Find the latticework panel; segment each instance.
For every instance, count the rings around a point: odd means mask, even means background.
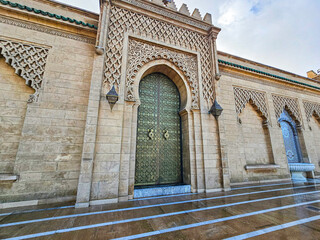
[[[276,95],[272,95],[274,107],[275,109],[276,118],[279,119],[281,114],[286,107],[296,119],[301,123],[302,123],[301,116],[298,104],[298,100],[297,99],[283,96]]]
[[[210,49],[209,40],[207,36],[182,28],[176,26],[172,24],[160,21],[138,13],[129,11],[112,5],[111,9],[109,31],[108,39],[106,48],[105,77],[105,83],[117,86],[120,84],[122,57],[124,34],[125,31],[130,31],[140,35],[147,36],[158,41],[171,44],[192,50],[200,52],[200,57],[202,86],[204,99],[209,102],[213,102],[214,96],[212,81],[212,69],[213,65],[210,53]]]
[[[155,59],[166,59],[176,65],[185,75],[188,81],[191,90],[192,98],[192,108],[199,108],[198,88],[197,71],[197,57],[194,55],[176,51],[165,48],[155,45],[149,44],[135,40],[130,40],[128,53],[128,62],[126,84],[127,91],[126,92],[127,96],[127,100],[133,101],[135,98],[133,90],[133,86],[136,74],[144,63],[147,63]]]
[[[268,108],[267,109],[266,98],[266,94],[263,92],[252,90],[236,87],[234,87],[234,89],[235,105],[237,114],[239,115],[245,107],[247,103],[251,100],[253,103],[258,109],[266,119],[269,119]]]
[[[304,101],[303,102],[303,103],[305,110],[308,123],[312,117],[314,113],[317,114],[318,117],[320,117],[320,104]]]
[[[10,64],[15,70],[16,74],[20,76],[25,80],[27,85],[32,87],[36,92],[30,96],[28,102],[36,102],[38,99],[40,89],[43,81],[43,77],[46,63],[46,59],[48,54],[48,50],[47,48],[25,44],[8,40],[0,40],[0,44],[1,54],[4,56],[6,63]]]

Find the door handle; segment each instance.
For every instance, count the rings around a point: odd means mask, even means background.
[[[148,136],[150,140],[153,140],[154,136],[154,130],[152,129],[148,129]]]
[[[163,135],[166,141],[167,140],[168,140],[170,136],[168,130],[164,130],[163,133],[164,131],[164,135]]]

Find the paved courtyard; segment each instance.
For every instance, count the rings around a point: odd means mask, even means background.
[[[172,196],[140,199],[114,204],[104,205],[81,209],[74,209],[74,202],[67,205],[50,205],[0,210],[0,239],[119,239],[250,239],[320,239],[320,184],[312,181],[308,183],[295,183],[287,182],[238,186],[226,193],[196,194],[188,194]]]

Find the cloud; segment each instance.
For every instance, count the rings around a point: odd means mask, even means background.
[[[175,0],[178,10],[183,3],[187,4],[191,13],[193,12],[194,8],[198,8],[204,17],[205,12],[211,13],[213,17],[213,23],[222,29],[218,37],[217,43],[218,49],[226,52],[279,68],[305,76],[307,71],[312,69],[317,70],[320,66],[320,30],[319,26],[320,20],[320,0]],[[93,11],[98,12],[99,0],[59,0],[68,4],[73,5]]]

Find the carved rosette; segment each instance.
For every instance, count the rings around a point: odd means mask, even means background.
[[[114,85],[118,87],[120,83],[121,73],[123,46],[125,32],[134,32],[135,34],[150,38],[164,43],[182,47],[189,50],[200,52],[201,76],[201,80],[203,97],[208,103],[213,102],[214,98],[212,70],[213,65],[210,53],[210,46],[208,37],[190,30],[179,27],[169,23],[160,21],[151,17],[114,6],[111,6],[110,22],[106,47],[105,74],[104,84],[109,88]]]
[[[302,124],[302,120],[298,104],[298,100],[297,99],[283,96],[276,95],[272,95],[274,107],[275,109],[276,118],[279,119],[281,115],[281,114],[285,108],[287,108],[299,122],[301,124]]]
[[[245,107],[247,103],[251,100],[261,113],[266,119],[270,119],[269,118],[268,110],[266,102],[266,95],[264,92],[236,87],[234,87],[234,93],[236,109],[237,114],[239,117],[239,115]]]
[[[1,53],[4,57],[6,62],[10,65],[15,69],[15,73],[23,78],[28,86],[32,87],[35,91],[35,93],[31,95],[28,101],[30,103],[38,101],[39,91],[41,87],[43,81],[43,77],[45,69],[46,61],[48,54],[48,48],[41,47],[28,44],[25,44],[8,40],[0,40],[0,45]]]
[[[303,103],[305,110],[308,123],[309,122],[313,115],[314,114],[316,114],[319,118],[320,116],[320,104],[316,103],[309,102],[305,101],[303,101]]]
[[[126,100],[131,101],[135,100],[133,89],[133,85],[135,80],[136,75],[140,68],[145,64],[153,60],[158,59],[165,59],[171,62],[179,68],[185,75],[188,81],[192,96],[192,109],[199,109],[199,92],[197,76],[197,57],[194,55],[180,52],[165,48],[155,45],[131,39],[129,42],[128,59],[128,63],[126,79]]]

